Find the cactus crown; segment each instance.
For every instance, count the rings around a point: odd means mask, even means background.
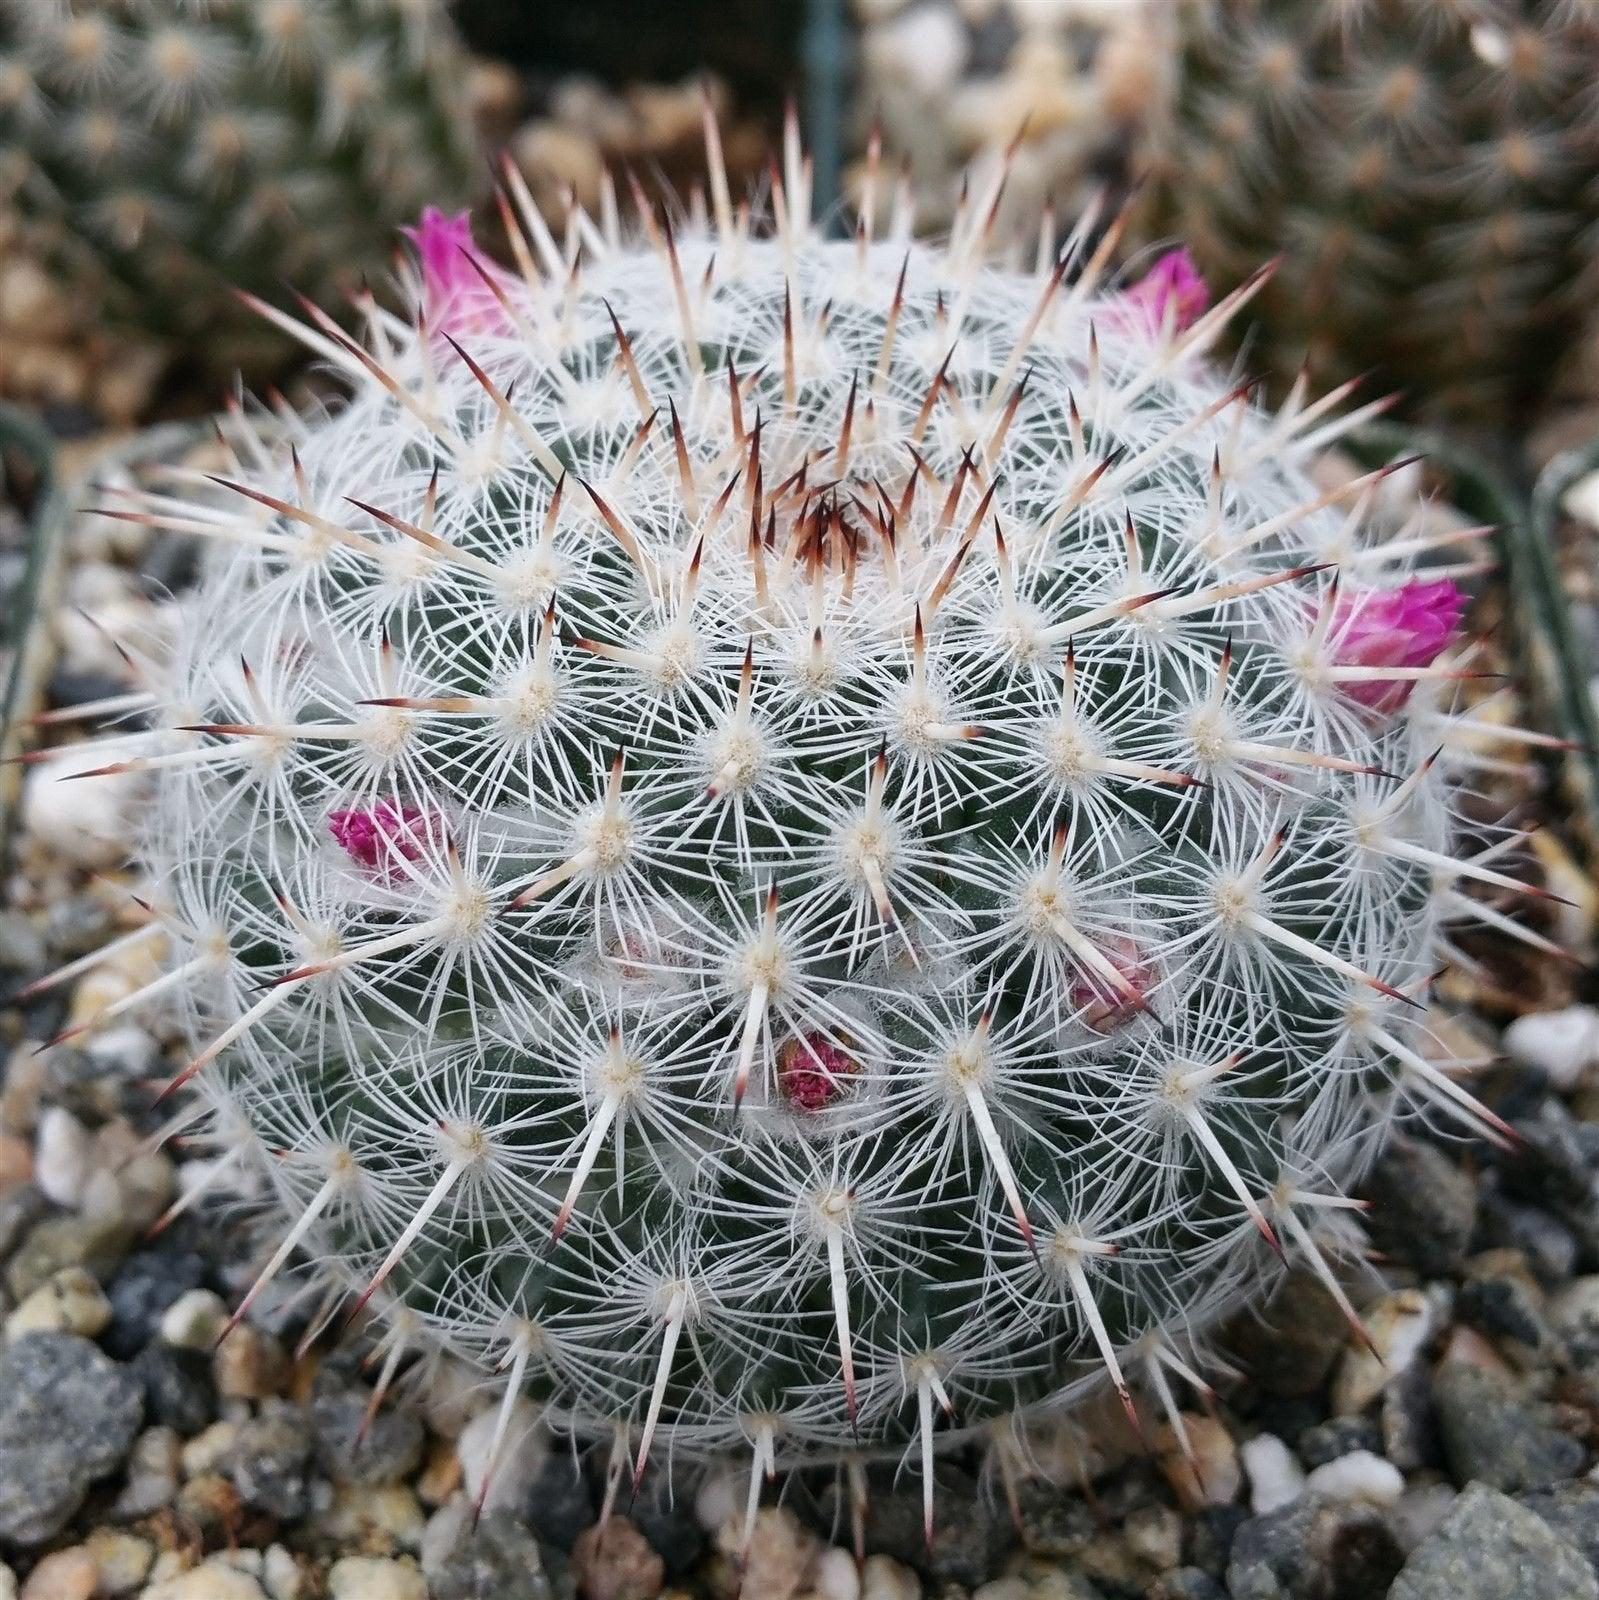
[[[1281,268],[1260,302],[1263,360],[1286,375],[1308,356],[1318,381],[1338,381],[1373,369],[1413,391],[1418,408],[1488,421],[1519,399],[1541,394],[1592,297],[1596,256],[1592,175],[1599,166],[1599,103],[1589,90],[1599,66],[1599,6],[1580,0],[1183,0],[1184,44],[1178,105],[1159,138],[1160,222],[1190,245],[1205,272],[1224,285],[1241,281],[1268,256],[1282,254]]]
[[[434,0],[0,0],[0,184],[65,271],[103,279],[113,312],[124,321],[204,347],[201,335],[227,328],[233,340],[205,354],[221,366],[270,342],[268,326],[238,305],[235,289],[277,297],[284,280],[320,299],[388,260],[396,227],[429,200],[445,201],[468,190],[473,157],[463,91],[465,63]]]
[[[1415,536],[1384,543],[1366,522],[1375,476],[1319,491],[1298,465],[1339,429],[1323,403],[1267,414],[1202,360],[1243,295],[1205,311],[1192,274],[1169,265],[1128,293],[1108,292],[1090,221],[1032,271],[986,264],[983,195],[941,249],[911,244],[867,207],[855,242],[828,242],[807,228],[807,169],[791,143],[767,233],[725,193],[625,242],[612,207],[554,237],[528,204],[513,209],[514,275],[442,244],[465,236],[435,216],[422,231],[421,325],[377,315],[362,346],[317,319],[303,333],[350,381],[349,401],[279,440],[236,423],[230,473],[146,499],[127,513],[213,537],[216,558],[181,630],[145,755],[153,786],[144,856],[198,1037],[191,1112],[293,1222],[247,1304],[302,1246],[324,1282],[390,1321],[395,1345],[503,1374],[502,1433],[519,1395],[644,1466],[657,1439],[691,1453],[745,1442],[761,1468],[842,1449],[924,1450],[1110,1376],[1126,1401],[1137,1368],[1180,1426],[1168,1373],[1191,1373],[1191,1342],[1290,1251],[1337,1285],[1326,1256],[1349,1241],[1341,1194],[1408,1093],[1485,1117],[1437,1062],[1417,1007],[1457,885],[1494,869],[1448,856],[1452,663],[1439,660],[1460,610],[1447,570],[1409,581]]]

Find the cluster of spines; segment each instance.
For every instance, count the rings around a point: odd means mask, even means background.
[[[1066,1153],[1017,1143],[1013,1129],[1061,1097],[1061,1059],[1098,1063],[1108,1050],[1118,1077],[1154,1085],[1141,1108],[1124,1089],[1098,1103],[1155,1174],[1142,1214],[1175,1204],[1188,1172],[1213,1182],[1261,1241],[1301,1255],[1359,1325],[1328,1259],[1323,1225],[1350,1207],[1326,1175],[1358,1170],[1374,1119],[1357,1101],[1370,1096],[1379,1052],[1385,1076],[1492,1137],[1507,1136],[1400,1015],[1424,990],[1418,950],[1341,952],[1293,925],[1310,915],[1366,927],[1376,910],[1360,877],[1330,887],[1315,876],[1318,829],[1345,830],[1342,845],[1399,865],[1414,884],[1404,926],[1426,933],[1470,882],[1514,888],[1488,859],[1454,860],[1439,845],[1440,763],[1414,746],[1436,728],[1459,772],[1476,754],[1441,710],[1424,709],[1453,680],[1471,674],[1458,663],[1340,660],[1350,606],[1336,586],[1404,572],[1416,537],[1370,543],[1363,521],[1379,474],[1301,499],[1279,477],[1242,528],[1231,524],[1228,484],[1278,458],[1299,458],[1337,436],[1332,406],[1294,396],[1274,420],[1258,421],[1237,389],[1220,396],[1180,376],[1258,283],[1183,328],[1167,304],[1153,324],[1136,331],[1152,436],[1110,448],[1094,436],[1136,406],[1138,378],[1108,373],[1090,326],[1081,401],[1062,406],[1075,471],[1052,485],[1048,536],[1068,528],[1087,552],[1085,595],[1052,621],[1035,602],[1047,589],[1036,526],[1007,532],[1002,469],[1024,434],[1036,341],[1067,301],[1102,318],[1142,314],[1136,296],[1096,301],[1109,249],[1086,250],[1086,229],[1038,270],[1030,312],[1016,311],[1009,348],[986,351],[986,396],[961,392],[956,337],[976,284],[998,293],[979,263],[991,195],[956,224],[949,301],[907,309],[909,253],[884,297],[878,347],[838,384],[825,438],[795,424],[803,414],[805,353],[844,311],[807,308],[790,277],[808,250],[797,144],[774,181],[775,242],[760,243],[713,183],[713,208],[727,213],[714,255],[692,231],[642,214],[676,323],[665,331],[628,326],[625,300],[607,305],[608,369],[573,376],[572,389],[603,380],[636,400],[639,416],[619,432],[602,482],[568,462],[504,377],[507,348],[553,340],[558,354],[582,310],[579,255],[620,241],[614,213],[597,224],[574,212],[562,246],[512,184],[506,212],[521,283],[461,254],[462,271],[435,275],[432,324],[407,349],[403,329],[363,302],[371,337],[364,346],[317,313],[301,332],[350,376],[353,403],[406,422],[410,503],[333,505],[320,493],[314,436],[286,459],[235,419],[236,471],[213,484],[182,484],[117,513],[254,551],[232,569],[233,601],[273,583],[284,608],[333,601],[335,632],[354,640],[374,601],[414,646],[401,596],[436,583],[452,608],[522,618],[517,694],[466,693],[457,684],[408,685],[408,644],[372,630],[370,649],[340,660],[338,698],[349,721],[324,720],[324,686],[296,704],[304,663],[296,642],[220,678],[204,635],[182,669],[234,709],[168,713],[147,736],[153,748],[120,764],[163,773],[210,772],[213,813],[243,808],[219,837],[236,861],[167,862],[177,901],[130,938],[176,931],[189,954],[105,1020],[163,991],[233,989],[231,1019],[170,1086],[211,1084],[209,1109],[229,1147],[217,1180],[263,1165],[297,1217],[239,1314],[288,1264],[299,1245],[327,1254],[347,1206],[370,1204],[383,1221],[385,1247],[350,1242],[355,1253],[308,1338],[338,1316],[359,1269],[368,1303],[393,1319],[383,1367],[392,1381],[406,1348],[439,1340],[406,1301],[430,1222],[455,1207],[468,1218],[547,1218],[553,1271],[581,1238],[595,1280],[618,1273],[616,1335],[658,1331],[616,1368],[643,1367],[643,1382],[576,1360],[518,1310],[517,1288],[454,1271],[431,1287],[432,1305],[460,1304],[459,1353],[505,1374],[496,1450],[542,1371],[570,1386],[550,1413],[580,1427],[617,1412],[636,1478],[661,1423],[676,1360],[703,1330],[712,1287],[694,1262],[620,1255],[572,1220],[609,1139],[670,1131],[671,1117],[649,1104],[634,1047],[654,1031],[666,1059],[683,1043],[664,1083],[687,1145],[707,1140],[731,1111],[736,1148],[764,1114],[821,1127],[836,1099],[872,1138],[906,1127],[895,1106],[920,1101],[944,1160],[967,1150],[995,1208],[969,1297],[993,1294],[1028,1322],[1064,1300],[1078,1320],[1083,1351],[1108,1369],[1129,1410],[1136,1359],[1180,1439],[1170,1376],[1188,1378],[1189,1322],[1199,1331],[1260,1269],[1229,1224],[1195,1243],[1192,1260],[1169,1270],[1169,1326],[1123,1342],[1103,1310],[1122,1293],[1103,1273],[1137,1231],[1115,1217],[1082,1214],[1050,1168]],[[321,1072],[232,1104],[280,1055],[353,1027],[381,1040],[386,1006],[397,1021],[448,1021],[446,977],[459,968],[469,986],[516,946],[514,911],[554,916],[581,894],[620,938],[573,967],[569,946],[545,978],[579,985],[578,1009],[550,1004],[543,1035],[582,1055],[582,1015],[607,1023],[577,1086],[580,1122],[554,1144],[517,1157],[472,1112],[472,1093],[500,1096],[508,1109],[527,1083],[491,1064],[495,1027],[428,1050],[428,1073],[362,1063],[351,1041],[341,1104],[397,1152],[428,1146],[413,1180],[385,1185],[327,1131]],[[1025,808],[1015,844],[972,860],[969,886],[988,921],[960,928],[971,906],[918,894],[911,827],[932,819],[946,867],[980,820],[971,805],[1003,792],[1005,761],[1057,762],[1064,796],[1126,786],[1183,843],[1193,843],[1197,799],[1225,816],[1230,797],[1276,826],[1224,827],[1207,841],[1221,858],[1154,886],[1144,912],[1164,895],[1208,895],[1212,910],[1178,950],[1162,949],[1101,910],[1148,868],[1137,851],[1100,854],[1100,880],[1072,881],[1085,856],[1076,827],[1102,844],[1127,811],[1127,799],[1083,801],[1074,825],[1041,801]],[[470,828],[386,785],[428,719],[488,718],[495,727],[550,716],[555,661],[586,674],[606,744],[605,694],[630,722],[635,748],[578,770],[551,746],[530,774],[567,799],[564,822],[519,840],[485,803]],[[873,1175],[890,1203],[874,1216],[869,1183],[829,1168],[826,1142],[756,1139],[761,1158],[797,1177],[772,1219],[815,1253],[846,1411],[857,1422],[859,1341],[898,1334],[864,1328],[861,1229],[884,1229],[893,1253],[914,1253],[929,1196],[894,1194],[903,1148],[885,1145]],[[787,650],[792,725],[775,730],[813,744],[808,760],[837,763],[855,787],[847,835],[817,848],[780,896],[769,846],[764,858],[746,834],[767,824],[740,805],[761,759],[755,643],[734,619],[770,606]],[[715,886],[720,913],[667,893],[640,898],[641,841],[628,761],[651,759],[685,678],[714,692],[695,781],[661,790],[681,827],[694,790],[739,841],[696,835],[707,856],[731,847],[751,881]],[[1275,1176],[1240,1168],[1228,1085],[1259,1074],[1236,1047],[1291,987],[1320,987],[1324,1063],[1335,1080],[1313,1098]],[[1093,642],[1113,628],[1150,677],[1170,671],[1191,690],[1182,765],[1119,754],[1084,727],[1084,683],[1106,674]],[[812,1371],[785,1385],[799,1399],[779,1410],[770,1377],[752,1360],[749,1387],[718,1428],[680,1431],[684,1444],[729,1442],[729,1426],[754,1452],[751,1502],[780,1453],[838,1436],[830,1384]],[[913,1406],[913,1446],[932,1451],[938,1414],[987,1394],[981,1319],[969,1338],[873,1359],[873,1421],[897,1385]],[[716,275],[770,252],[789,263],[769,318],[769,369],[706,369],[705,312]],[[813,698],[806,723],[804,692],[834,683],[850,631],[837,598],[857,583],[884,607],[895,670],[865,651],[864,680],[899,720],[857,716],[855,734],[841,749]],[[1183,534],[1229,572],[1195,589],[1154,571],[1126,497],[1166,472],[1201,514]],[[1242,708],[1269,709],[1284,682],[1307,675],[1328,721],[1302,713],[1276,739],[1238,725],[1234,637],[1241,649],[1261,615],[1269,635],[1297,643],[1262,682],[1257,649]],[[933,704],[963,647],[1011,660],[1033,731],[1006,751],[1014,702],[968,718]],[[863,1006],[889,995],[926,1038],[945,1040],[933,1074],[862,1067]],[[444,507],[460,484],[500,483],[522,459],[517,554],[449,528]],[[849,480],[895,398],[896,330],[918,319],[934,352],[923,366],[924,391],[896,396],[914,438],[866,480]],[[1249,950],[1262,988],[1253,996],[1171,1007],[1173,968],[1230,939]],[[286,830],[316,904],[296,903],[296,883],[244,883],[252,830]],[[717,1005],[719,1038],[673,1041],[673,996]],[[669,1207],[675,1193],[711,1209],[688,1160],[664,1161],[658,1174]],[[458,756],[473,792],[508,804],[519,792],[510,761],[491,778]],[[639,507],[665,483],[688,537],[663,538]],[[321,752],[299,775],[344,804],[311,807],[280,770],[308,748]],[[324,826],[357,869],[329,879],[313,849]],[[1285,921],[1266,886],[1307,876],[1314,889]],[[1077,1029],[1066,1056],[1015,1024],[1047,1012],[1050,1029]],[[963,1006],[948,978],[976,964],[975,987],[1009,1006]],[[1191,458],[1206,430],[1219,431],[1206,491],[1196,493]],[[1200,613],[1232,619],[1199,641],[1161,634]],[[639,597],[659,618],[653,637],[617,637]],[[855,249],[835,246],[830,262],[874,261],[870,210]],[[722,448],[706,460],[705,397],[716,393]],[[1318,784],[1344,782],[1343,814],[1316,813]],[[662,350],[684,384],[659,415]],[[345,1016],[340,978],[360,978],[365,1015]],[[696,603],[714,609],[712,665],[694,624]],[[785,804],[802,812],[819,779],[797,776]],[[495,1008],[517,1028],[531,1023],[502,985]],[[1414,688],[1421,703],[1374,740],[1379,725]],[[954,779],[926,750],[972,752]],[[264,988],[240,946],[271,950]],[[757,1259],[750,1271],[777,1279],[794,1256]],[[1405,808],[1419,805],[1432,820],[1412,837]],[[1310,806],[1317,827],[1296,827],[1291,808]],[[173,1128],[190,1125],[208,1102],[178,1112]],[[867,978],[838,975],[870,953]],[[454,415],[436,397],[454,376]],[[842,917],[831,884],[851,885]],[[1183,1293],[1203,1282],[1205,1298],[1185,1307]],[[1253,558],[1263,549],[1282,556],[1275,569]],[[800,436],[798,456],[781,459],[783,443]]]

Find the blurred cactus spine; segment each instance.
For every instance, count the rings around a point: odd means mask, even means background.
[[[1369,371],[1407,390],[1411,411],[1481,423],[1544,391],[1592,297],[1599,226],[1599,96],[1599,7],[1590,0],[1181,0],[1181,88],[1154,141],[1158,227],[1188,244],[1206,275],[1223,287],[1242,281],[1266,258],[1281,253],[1281,267],[1257,304],[1261,342],[1255,359],[1285,377],[1308,357],[1316,380],[1327,384]]]
[[[234,289],[280,298],[283,284],[327,301],[391,258],[395,226],[429,202],[462,198],[471,188],[474,150],[465,86],[466,60],[435,0],[0,0],[0,188],[27,221],[30,243],[68,278],[94,280],[104,291],[109,316],[131,328],[188,342],[207,361],[224,367],[270,354],[274,331],[242,306]]]

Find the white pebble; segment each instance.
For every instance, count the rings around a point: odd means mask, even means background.
[[[133,1024],[123,1024],[90,1036],[83,1044],[84,1051],[98,1064],[115,1068],[130,1077],[139,1077],[151,1073],[159,1053],[159,1044],[145,1029]]]
[[[875,75],[903,82],[913,94],[925,97],[943,96],[955,85],[964,66],[968,49],[965,34],[958,18],[947,8],[923,5],[869,32],[862,48]]]
[[[694,1504],[695,1517],[703,1531],[712,1535],[733,1518],[742,1514],[744,1490],[737,1475],[726,1471],[712,1471],[703,1481],[696,1492]]]
[[[860,1578],[852,1553],[837,1547],[829,1547],[820,1554],[812,1579],[812,1589],[818,1600],[859,1600],[861,1589]]]
[[[866,1560],[863,1577],[862,1600],[921,1600],[921,1584],[911,1570],[889,1557],[881,1555],[872,1555]]]
[[[0,1600],[15,1600],[18,1592],[18,1580],[10,1567],[0,1561]]]
[[[65,781],[72,776],[138,753],[126,740],[113,745],[81,743],[60,747],[60,752],[27,772],[21,806],[25,831],[58,859],[75,867],[104,868],[120,864],[129,855],[131,803],[141,778],[134,772]]]
[[[1391,1505],[1399,1499],[1404,1490],[1404,1477],[1393,1463],[1369,1451],[1358,1449],[1315,1468],[1305,1480],[1305,1491],[1338,1501],[1363,1501],[1379,1505]]]
[[[264,1585],[271,1600],[299,1600],[305,1586],[302,1571],[292,1554],[282,1545],[274,1544],[264,1552],[260,1582]]]
[[[1305,1487],[1305,1474],[1293,1452],[1275,1435],[1262,1432],[1241,1445],[1240,1454],[1250,1482],[1250,1503],[1255,1515],[1263,1515],[1298,1499]]]
[[[200,1566],[173,1578],[150,1585],[141,1593],[140,1600],[263,1600],[264,1592],[253,1577],[214,1555]]]
[[[162,1315],[159,1327],[160,1336],[165,1343],[176,1347],[210,1352],[215,1346],[228,1319],[228,1311],[221,1297],[211,1290],[193,1289],[179,1296]]]
[[[1562,502],[1563,508],[1573,517],[1599,529],[1599,470],[1582,477],[1567,490]]]
[[[90,1173],[90,1134],[70,1112],[58,1106],[51,1106],[41,1114],[36,1135],[34,1182],[43,1194],[55,1204],[71,1210],[77,1207]]]
[[[328,1572],[328,1592],[331,1600],[428,1600],[428,1586],[420,1570],[411,1563],[382,1558],[351,1556],[338,1560]]]
[[[1517,1062],[1543,1071],[1555,1088],[1566,1091],[1576,1087],[1599,1060],[1599,1009],[1584,1005],[1574,1005],[1558,1010],[1533,1013],[1518,1018],[1506,1029],[1503,1038],[1505,1051]]]
[[[81,1267],[70,1267],[62,1270],[24,1299],[5,1320],[6,1339],[15,1339],[27,1334],[43,1332],[65,1332],[93,1338],[105,1329],[112,1316],[112,1306],[95,1279]]]
[[[477,1505],[487,1475],[490,1483],[482,1501],[483,1510],[510,1509],[521,1504],[548,1455],[537,1408],[520,1398],[514,1405],[496,1458],[491,1462],[489,1454],[498,1422],[499,1404],[482,1411],[468,1423],[457,1441],[456,1449],[463,1476],[463,1486],[470,1500]]]

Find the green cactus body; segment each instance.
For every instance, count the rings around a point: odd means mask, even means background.
[[[575,219],[581,274],[526,205],[517,276],[469,268],[457,224],[424,229],[421,320],[381,323],[342,408],[275,439],[236,431],[231,489],[142,501],[142,515],[217,539],[134,767],[153,782],[143,861],[197,1038],[191,1117],[290,1223],[252,1298],[303,1248],[324,1281],[395,1328],[393,1348],[464,1361],[583,1435],[619,1441],[639,1472],[660,1440],[689,1455],[744,1447],[757,1467],[857,1450],[918,1453],[1111,1379],[1126,1403],[1144,1374],[1182,1437],[1170,1381],[1218,1316],[1271,1281],[1279,1251],[1320,1271],[1356,1240],[1343,1198],[1397,1108],[1416,1097],[1491,1123],[1448,1073],[1418,1009],[1456,884],[1493,867],[1451,857],[1455,678],[1446,651],[1461,597],[1365,524],[1371,478],[1320,491],[1300,468],[1338,428],[1321,405],[1268,414],[1203,360],[1238,301],[1210,309],[1177,264],[1117,293],[1075,243],[1032,275],[984,264],[982,193],[946,249],[873,236],[831,242],[806,227],[806,169],[791,151],[769,237],[713,189],[716,223],[622,239],[614,219]]]
[[[1206,275],[1225,287],[1241,281],[1270,256],[1282,260],[1260,299],[1257,359],[1286,381],[1306,358],[1323,385],[1372,372],[1380,383],[1401,386],[1411,410],[1503,427],[1519,402],[1542,398],[1592,304],[1599,247],[1599,9],[1588,0],[1180,0],[1184,35],[1178,103],[1157,137],[1158,226],[1185,241]]]
[[[444,204],[470,192],[474,159],[465,93],[465,59],[434,0],[6,0],[0,6],[0,183],[29,223],[33,242],[62,271],[104,285],[108,315],[134,329],[184,341],[194,358],[221,368],[285,347],[281,337],[239,303],[235,289],[281,300],[285,284],[330,304],[391,261],[395,228],[428,201]]]

